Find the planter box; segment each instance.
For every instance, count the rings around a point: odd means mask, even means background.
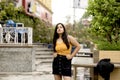
[[[119,63],[120,65],[120,51],[105,51],[101,50],[100,52],[99,50],[99,60],[105,58],[110,58],[111,60],[111,62],[115,63]],[[110,76],[110,80],[119,80],[120,78],[120,69],[119,68],[115,68],[113,72],[111,72]],[[100,76],[99,75],[98,80],[105,80],[101,78],[102,77]]]
[[[99,51],[99,60],[105,58],[110,58],[111,60],[111,62],[116,63],[120,63],[120,51],[101,51],[103,50]]]

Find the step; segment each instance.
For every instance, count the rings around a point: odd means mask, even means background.
[[[39,64],[36,68],[36,71],[41,72],[45,72],[46,73],[50,72],[51,74],[52,70],[52,64],[48,63],[50,64],[41,64],[43,63]]]
[[[48,62],[43,61],[45,62],[36,62],[35,65],[36,66],[43,64],[52,64],[52,61],[48,61],[50,62],[46,61]]]
[[[47,52],[43,51],[45,52],[42,51],[40,52],[35,52],[36,55],[52,55],[53,52]]]
[[[52,65],[52,61],[50,62],[44,63],[41,61],[36,61],[35,64],[36,66],[41,65]]]
[[[40,62],[44,61],[48,61],[48,62],[53,60],[53,58],[47,58],[45,59],[41,58],[43,59],[37,58],[36,57],[36,61],[40,61]]]
[[[52,63],[53,60],[52,59],[50,60],[44,60],[40,62],[42,63]]]
[[[54,51],[52,49],[44,48],[38,48],[38,47],[34,49],[37,51]]]
[[[52,63],[53,59],[36,59],[36,64],[43,63]]]
[[[38,45],[33,45],[34,48],[42,48],[44,46]]]
[[[51,55],[35,55],[35,58],[38,59],[52,59],[54,57]]]

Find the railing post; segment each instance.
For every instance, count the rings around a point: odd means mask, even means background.
[[[22,45],[22,43],[26,44],[24,43],[31,44],[32,44],[32,28],[28,27],[4,27],[0,28],[0,44],[3,44],[5,43],[8,44],[6,43],[10,44],[8,43],[12,44],[10,43],[15,44],[21,43]],[[18,35],[19,33],[20,35],[21,36]],[[21,39],[20,40],[20,41],[17,40]]]
[[[73,66],[73,80],[77,80],[77,67],[75,66]]]
[[[4,29],[0,28],[0,43],[4,42],[3,41],[3,30]]]

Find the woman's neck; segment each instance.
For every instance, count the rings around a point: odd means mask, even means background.
[[[62,34],[59,34],[59,38],[62,38]]]

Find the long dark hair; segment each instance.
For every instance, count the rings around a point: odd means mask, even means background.
[[[61,24],[64,30],[63,34],[62,35],[62,39],[63,41],[66,45],[69,50],[69,48],[70,46],[68,41],[67,34],[65,27],[62,23],[58,23],[55,28],[53,39],[53,48],[54,52],[56,52],[55,48],[56,46],[56,42],[59,37],[58,33],[57,32],[57,28],[59,24]]]

